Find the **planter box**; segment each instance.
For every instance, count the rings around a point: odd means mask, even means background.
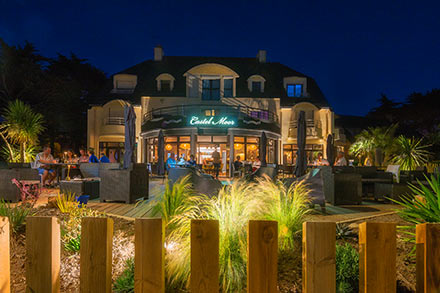
[[[132,203],[141,198],[147,199],[149,190],[149,176],[146,164],[141,163],[137,163],[132,165],[129,169],[103,169],[99,171],[100,179],[101,177],[100,194],[100,198],[101,202],[106,201],[122,201],[126,203]]]
[[[63,193],[69,192],[74,193],[78,196],[83,195],[90,195],[89,199],[94,199],[99,197],[100,191],[100,181],[99,179],[93,180],[95,179],[89,179],[85,180],[69,180],[71,181],[62,180],[60,183],[60,192]]]

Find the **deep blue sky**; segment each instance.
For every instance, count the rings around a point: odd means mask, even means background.
[[[424,92],[440,86],[440,1],[292,1],[137,1],[72,1],[0,0],[0,35],[8,44],[23,44],[26,39],[35,44],[43,55],[54,56],[58,52],[65,54],[74,53],[110,74],[114,73],[144,60],[152,58],[154,45],[162,44],[166,55],[241,56],[255,56],[259,48],[267,50],[268,61],[278,61],[315,78],[336,112],[347,114],[364,114],[376,104],[381,92],[398,101],[404,100],[409,93],[416,91]]]

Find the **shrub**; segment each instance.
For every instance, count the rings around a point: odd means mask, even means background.
[[[189,207],[182,215],[176,215],[172,222],[176,226],[167,238],[166,268],[168,276],[168,286],[172,288],[181,285],[187,285],[190,277],[190,219],[215,219],[219,221],[219,235],[220,286],[223,292],[239,292],[245,287],[247,254],[246,253],[246,229],[249,219],[263,218],[265,205],[263,195],[254,192],[254,184],[237,181],[230,186],[225,187],[220,190],[218,196],[210,198],[203,196],[196,196],[189,198]]]
[[[8,203],[2,199],[0,199],[0,216],[8,217],[11,229],[15,233],[19,233],[24,226],[25,222],[27,216],[31,216],[34,214],[32,210],[33,205],[22,204],[20,205],[18,204],[13,207]]]
[[[413,194],[401,196],[401,200],[399,201],[391,199],[390,200],[402,206],[404,208],[397,211],[401,218],[413,224],[430,223],[440,223],[440,176],[431,175],[431,178],[426,177],[429,187],[426,186],[419,181],[417,186],[409,183],[409,187]]]
[[[78,204],[75,197],[75,193],[67,192],[69,193],[65,193],[61,194],[59,192],[56,198],[56,206],[60,211],[62,213],[66,213],[70,214],[75,208]]]
[[[310,201],[308,196],[310,191],[303,181],[297,182],[288,187],[284,186],[282,182],[278,181],[273,181],[267,177],[259,180],[254,193],[259,193],[263,194],[268,208],[266,217],[270,220],[278,221],[278,227],[279,249],[282,250],[293,249],[295,238],[302,229],[302,225],[305,217],[311,210],[308,205]]]
[[[423,166],[427,163],[431,153],[427,149],[430,145],[422,145],[422,139],[408,138],[401,135],[395,140],[396,148],[395,153],[392,157],[392,162],[396,164],[400,165],[400,170],[407,170],[411,171],[416,169],[416,167]]]
[[[358,292],[359,272],[359,254],[356,249],[351,246],[351,245],[347,243],[343,245],[336,244],[336,282],[337,292],[343,293]]]
[[[97,217],[101,215],[101,213],[82,206],[80,207],[76,204],[70,208],[70,213],[64,216],[61,220],[61,237],[64,247],[67,251],[74,252],[78,252],[80,248],[81,222],[83,217]]]
[[[126,260],[125,268],[121,275],[116,279],[113,285],[113,290],[114,292],[118,292],[125,293],[134,292],[134,258],[130,258]]]

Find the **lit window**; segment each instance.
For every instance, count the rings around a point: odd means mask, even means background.
[[[259,81],[252,81],[252,92],[257,93],[261,93],[261,82]]]
[[[303,89],[303,85],[301,84],[287,84],[287,96],[290,97],[301,97],[302,95]]]
[[[160,80],[160,91],[163,92],[170,92],[171,90],[171,81],[169,80]]]
[[[203,79],[202,96],[202,100],[219,100],[220,98],[220,79],[205,79],[204,81]]]
[[[215,116],[215,110],[205,110],[205,116]]]
[[[233,79],[224,79],[224,92],[223,96],[226,97],[232,97],[233,95]]]

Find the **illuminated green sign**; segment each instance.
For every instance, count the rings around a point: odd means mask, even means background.
[[[236,121],[233,119],[229,117],[225,116],[218,116],[203,117],[191,116],[189,119],[189,124],[192,126],[205,126],[220,127],[222,126],[227,127],[231,127],[236,125]]]

